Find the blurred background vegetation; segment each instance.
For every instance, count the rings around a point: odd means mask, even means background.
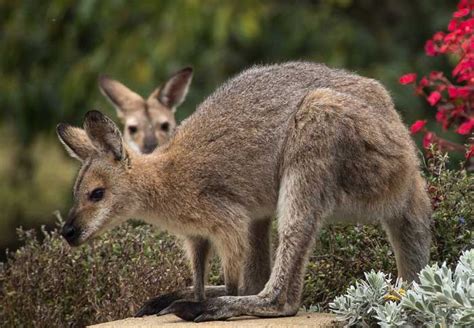
[[[398,85],[398,77],[407,72],[428,72],[434,69],[447,71],[451,64],[443,58],[426,57],[423,52],[424,42],[436,31],[445,29],[456,3],[448,0],[331,0],[309,1],[264,1],[250,0],[234,1],[200,0],[149,1],[131,2],[123,0],[100,1],[96,0],[14,1],[0,0],[0,249],[16,247],[15,227],[33,227],[54,222],[53,210],[65,211],[70,206],[72,179],[79,165],[68,158],[56,139],[54,129],[57,123],[63,121],[79,125],[85,112],[91,109],[101,109],[114,118],[115,113],[98,91],[97,78],[100,73],[107,73],[145,96],[170,74],[186,65],[193,65],[195,73],[189,96],[176,114],[179,121],[191,114],[198,103],[230,76],[253,64],[278,62],[301,59],[327,63],[331,66],[342,67],[381,80],[391,92],[407,124],[424,117],[434,117],[434,112],[408,88]],[[429,127],[437,131],[432,121]]]

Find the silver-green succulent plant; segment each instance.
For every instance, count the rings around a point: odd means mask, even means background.
[[[376,325],[383,327],[474,327],[474,249],[463,252],[454,272],[444,263],[440,266],[436,264],[424,268],[419,274],[419,283],[412,283],[409,287],[402,280],[397,280],[392,285],[392,280],[389,275],[379,272],[372,271],[365,274],[365,280],[357,282],[355,286],[350,286],[345,294],[336,298],[330,305],[331,310],[348,326],[369,327]]]

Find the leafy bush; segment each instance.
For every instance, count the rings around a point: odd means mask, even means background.
[[[457,261],[462,251],[469,249],[474,247],[474,240],[473,236],[474,226],[474,175],[468,173],[466,169],[454,170],[448,168],[448,156],[437,151],[433,146],[430,150],[431,155],[427,162],[427,175],[428,189],[434,210],[432,231],[433,235],[433,241],[431,251],[431,260],[440,263],[446,261],[448,265],[453,264]]]
[[[376,324],[382,327],[405,327],[409,326],[442,327],[470,327],[474,321],[474,248],[463,253],[453,273],[444,262],[441,267],[437,264],[423,268],[419,275],[420,283],[413,283],[409,290],[405,292],[406,286],[400,279],[392,285],[390,276],[379,271],[365,274],[365,281],[358,281],[355,286],[351,286],[344,295],[337,297],[330,305],[332,311],[338,315],[339,319],[352,326],[370,327]]]
[[[57,327],[68,326],[81,327],[89,324],[129,317],[150,297],[190,284],[190,274],[181,252],[175,245],[175,241],[167,235],[155,233],[148,225],[134,226],[127,224],[104,235],[93,243],[72,250],[64,241],[56,230],[50,233],[43,232],[45,239],[41,243],[32,231],[18,230],[20,238],[25,242],[25,246],[9,256],[8,260],[0,269],[0,326],[9,327],[31,326],[38,327]]]

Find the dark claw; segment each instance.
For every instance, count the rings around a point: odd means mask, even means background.
[[[173,303],[168,307],[159,313],[159,315],[163,315],[172,313],[184,320],[189,321],[194,321],[194,319],[203,313],[205,305],[201,302],[198,302],[182,300],[178,300]]]
[[[149,315],[159,314],[163,310],[170,306],[171,304],[179,299],[179,296],[175,293],[170,293],[157,297],[151,298],[136,312],[135,317],[141,317]]]
[[[225,321],[231,317],[231,316],[220,317],[216,317],[215,314],[209,313],[210,314],[204,313],[194,319],[194,322],[199,323],[199,322],[214,321],[216,320],[221,321]]]

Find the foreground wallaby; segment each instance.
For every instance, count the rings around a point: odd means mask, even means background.
[[[243,315],[268,316],[290,316],[298,311],[306,262],[316,234],[323,224],[343,221],[380,223],[387,232],[395,253],[399,275],[411,281],[428,260],[430,240],[430,205],[419,170],[415,146],[384,88],[376,81],[314,63],[295,62],[278,65],[254,67],[231,79],[204,101],[193,115],[183,122],[169,142],[149,156],[132,153],[123,142],[119,131],[112,121],[97,111],[87,112],[83,130],[60,123],[57,134],[70,154],[83,162],[74,187],[74,205],[61,233],[71,245],[78,245],[131,217],[138,217],[185,238],[194,272],[194,299],[187,290],[150,300],[141,314],[173,313],[186,320],[202,321],[223,319]],[[226,286],[204,288],[205,269],[210,244],[214,245],[222,261]],[[255,276],[259,264],[269,265],[269,216],[278,218],[279,243],[270,279]]]
[[[175,114],[177,107],[181,105],[185,98],[189,88],[192,78],[193,71],[191,67],[187,67],[172,75],[164,84],[153,91],[146,100],[136,93],[129,89],[121,83],[104,75],[99,76],[99,87],[104,96],[113,104],[116,109],[119,118],[124,126],[124,139],[132,149],[142,153],[150,153],[159,145],[161,145],[168,141],[176,126]]]

